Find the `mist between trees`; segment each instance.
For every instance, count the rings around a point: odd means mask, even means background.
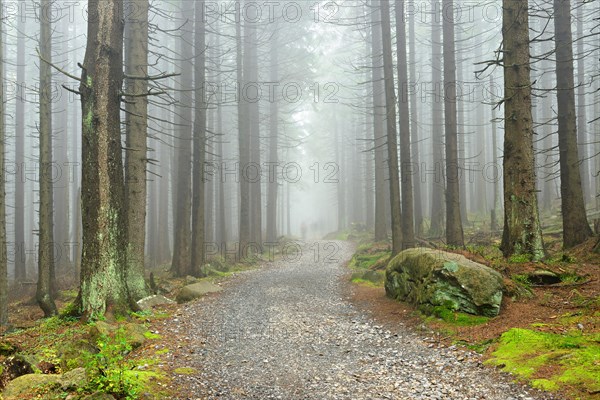
[[[148,293],[147,276],[155,268],[169,269],[174,276],[199,275],[202,265],[215,256],[240,260],[250,253],[264,253],[270,244],[301,239],[303,253],[316,238],[341,236],[350,229],[371,232],[375,241],[390,241],[392,253],[437,239],[460,249],[466,242],[463,227],[481,227],[480,232],[502,235],[501,248],[507,258],[518,253],[535,261],[545,256],[543,231],[562,230],[565,248],[581,244],[593,235],[589,222],[600,217],[600,91],[598,2],[489,0],[485,1],[284,1],[2,0],[2,63],[1,161],[3,174],[0,209],[0,241],[5,244],[0,287],[26,282],[38,282],[38,301],[48,316],[56,312],[52,297],[59,275],[79,276],[78,311],[93,319],[110,307],[124,308]],[[39,246],[35,243],[56,243],[60,246]]]

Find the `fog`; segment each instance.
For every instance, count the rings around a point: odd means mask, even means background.
[[[284,237],[308,241],[355,230],[372,231],[381,223],[387,239],[391,224],[386,117],[390,112],[385,99],[380,9],[378,1],[310,1],[254,2],[250,1],[151,1],[147,27],[149,38],[147,63],[127,67],[137,75],[147,73],[147,149],[136,149],[146,153],[146,204],[128,204],[145,210],[145,265],[170,267],[173,255],[185,250],[175,237],[178,229],[190,230],[197,195],[203,197],[205,241],[223,248],[250,242],[259,244]],[[412,223],[417,242],[444,237],[446,175],[444,102],[456,105],[457,154],[461,223],[477,241],[493,236],[502,226],[504,107],[504,82],[499,50],[502,42],[502,10],[500,1],[461,2],[454,5],[455,66],[442,66],[442,23],[448,11],[439,1],[390,2],[391,36],[390,40],[397,128],[400,136],[403,122],[409,127],[411,161],[399,160],[403,173],[411,177],[411,191],[401,195],[413,197]],[[34,280],[37,274],[40,165],[39,156],[40,94],[50,99],[52,122],[52,164],[53,205],[54,257],[58,270],[78,272],[81,254],[82,119],[78,80],[86,49],[88,6],[84,1],[52,1],[41,6],[29,0],[2,1],[3,9],[6,215],[9,279]],[[547,227],[559,223],[560,193],[556,84],[550,2],[541,1],[530,7],[532,105],[537,193],[542,224]],[[584,202],[591,216],[598,210],[598,103],[598,2],[573,3],[573,25],[579,152]],[[204,171],[200,193],[192,186],[199,173],[194,167],[200,107],[205,114]],[[51,22],[51,57],[43,62],[39,56],[41,20]],[[136,1],[124,3],[123,18],[126,26],[146,26]],[[395,7],[404,4],[405,58],[399,53]],[[127,103],[137,101],[128,96],[125,80],[121,118],[123,154],[134,151],[126,146]],[[448,99],[442,74],[450,68],[455,74],[456,99]],[[52,84],[40,90],[39,68],[43,64],[52,64]],[[240,239],[240,224],[249,224],[249,236]],[[203,29],[205,48],[197,48],[198,30]],[[399,74],[401,64],[407,66],[407,82]],[[189,213],[178,220],[177,213],[182,209]],[[401,112],[407,104],[408,120]],[[143,64],[148,72],[137,72]],[[267,232],[270,221],[275,231]]]

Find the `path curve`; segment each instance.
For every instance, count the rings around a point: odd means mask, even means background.
[[[175,318],[164,322],[161,335],[181,338],[179,344],[164,356],[171,369],[185,367],[194,369],[197,373],[176,375],[174,379],[179,399],[313,399],[317,400],[332,399],[475,399],[500,400],[553,398],[531,392],[522,386],[510,383],[494,371],[483,367],[477,362],[461,360],[460,353],[450,348],[432,349],[411,329],[401,326],[391,331],[380,326],[346,300],[343,295],[344,276],[347,272],[343,265],[352,257],[354,248],[350,243],[321,241],[303,245],[301,258],[296,259],[293,251],[284,259],[269,263],[259,270],[246,272],[224,284],[225,291],[184,306]]]

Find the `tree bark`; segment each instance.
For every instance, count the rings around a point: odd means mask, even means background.
[[[207,106],[204,92],[206,75],[206,54],[207,50],[204,9],[204,2],[195,2],[195,58],[194,67],[195,75],[194,82],[195,88],[194,95],[195,99],[193,137],[194,154],[193,159],[193,192],[192,215],[192,271],[197,277],[200,273],[200,269],[205,261],[205,212],[206,198],[205,189],[207,185],[204,174],[206,154],[206,140]]]
[[[400,132],[401,174],[402,204],[402,227],[403,249],[415,247],[414,228],[414,220],[413,203],[414,199],[412,173],[413,175],[413,168],[411,160],[411,143],[409,102],[408,85],[408,73],[406,43],[406,28],[404,10],[405,1],[401,0],[396,2],[395,9],[396,23],[397,63],[397,67],[399,91],[399,122]]]
[[[25,95],[26,91],[25,48],[25,34],[17,34],[17,95],[15,101],[16,105],[15,114],[15,162],[17,170],[15,181],[15,197],[14,228],[15,236],[14,240],[15,250],[15,278],[16,282],[21,282],[27,280],[27,275],[25,249],[25,219],[24,215],[25,207],[25,181],[24,177],[25,159],[24,154],[25,132]],[[26,29],[25,24],[26,18],[23,13],[25,10],[25,0],[19,0],[18,7],[18,22],[17,27],[19,32],[25,32]]]
[[[99,318],[108,311],[122,312],[129,308],[130,303],[127,291],[125,267],[126,263],[126,227],[120,117],[121,92],[123,80],[123,3],[118,0],[90,0],[88,7],[89,14],[86,51],[84,60],[80,87],[82,110],[82,189],[83,245],[79,300],[82,313],[86,319]]]
[[[504,174],[504,227],[501,248],[505,257],[516,255],[525,255],[536,261],[544,257],[544,249],[538,211],[533,144],[533,127],[532,123],[528,7],[528,3],[525,1],[503,0],[503,54],[505,98],[505,130],[503,168]]]
[[[375,241],[383,241],[387,239],[387,234],[385,190],[385,157],[386,135],[384,130],[385,106],[383,73],[382,46],[382,33],[380,23],[380,4],[379,0],[372,0],[373,9],[371,13],[372,37],[372,73],[373,107],[373,127],[375,162],[375,228],[374,237]]]
[[[5,175],[5,101],[4,84],[0,84],[0,175],[0,269],[0,326],[4,326],[8,324],[8,288],[7,247],[6,224],[6,216]],[[2,30],[0,30],[0,82],[4,82],[4,66],[5,62],[4,51],[4,35]],[[4,2],[0,0],[0,9],[4,9]]]
[[[584,36],[584,17],[583,13],[585,2],[580,2],[577,6],[577,79],[577,122],[578,148],[580,163],[580,169],[581,181],[583,193],[584,205],[591,199],[591,183],[590,164],[588,158],[588,148],[590,144],[587,133],[587,126],[585,84],[585,67],[584,46],[586,38]]]
[[[555,47],[556,55],[557,99],[559,149],[560,157],[561,195],[562,201],[561,206],[563,225],[563,247],[568,248],[584,242],[592,233],[587,220],[582,188],[577,143],[577,134],[574,83],[573,57],[571,23],[571,0],[554,0]]]
[[[279,97],[270,99],[269,126],[270,137],[269,144],[269,161],[268,186],[266,239],[267,243],[275,243],[277,239],[277,207],[278,187],[279,183],[278,178],[278,141],[279,119]],[[270,78],[271,82],[279,82],[279,59],[278,55],[279,47],[279,34],[278,27],[275,25],[271,40]]]
[[[410,127],[411,135],[411,149],[412,162],[415,168],[412,175],[416,178],[413,180],[414,202],[414,228],[416,236],[422,236],[424,231],[423,220],[423,200],[420,175],[420,165],[419,136],[417,90],[412,90],[410,96],[410,115],[411,123]],[[416,45],[415,18],[408,18],[409,32],[409,65],[410,81],[411,85],[417,85],[417,75],[416,70],[417,60]],[[408,0],[409,9],[414,9],[414,0]]]
[[[250,180],[250,226],[251,240],[253,244],[253,249],[262,249],[262,177],[254,178],[253,173],[254,167],[246,170],[246,178]],[[249,129],[250,147],[250,162],[252,166],[257,166],[259,170],[262,166],[261,162],[260,123],[260,109],[258,100],[253,99],[253,89],[248,90],[244,87],[241,101],[247,102],[247,121]],[[258,83],[258,24],[247,20],[245,26],[246,45],[245,48],[245,71],[247,78],[245,83],[250,83],[250,88]]]
[[[182,60],[180,81],[179,106],[177,116],[178,136],[176,140],[177,152],[177,174],[175,212],[174,239],[172,269],[177,276],[185,276],[191,274],[192,270],[191,231],[191,217],[192,209],[191,198],[192,194],[191,181],[192,112],[192,100],[189,90],[193,85],[193,65],[192,60],[194,56],[193,47],[193,22],[187,19],[187,24],[182,28],[183,34],[180,43],[181,49],[180,53]],[[192,3],[182,0],[180,3],[182,20],[186,21],[186,15],[190,10],[184,9]]]
[[[444,103],[446,166],[446,241],[448,245],[460,247],[464,246],[462,223],[460,213],[460,189],[459,185],[460,175],[457,141],[456,78],[455,44],[454,39],[454,0],[443,0],[443,33],[444,37],[443,44],[444,74]]]
[[[238,141],[239,163],[239,171],[238,175],[239,183],[240,208],[239,213],[239,258],[242,259],[248,256],[247,252],[250,241],[250,183],[245,175],[245,169],[249,166],[250,158],[250,146],[249,133],[247,119],[248,108],[246,103],[241,97],[238,101]],[[243,87],[245,76],[242,32],[241,21],[236,22],[236,65],[237,82],[240,87]]]
[[[398,254],[402,249],[402,228],[401,224],[402,218],[400,200],[400,190],[398,160],[395,95],[391,40],[390,13],[389,4],[389,0],[381,0],[381,22],[383,49],[384,75],[386,102],[387,142],[389,176],[392,232],[392,255]]]
[[[39,91],[39,164],[40,168],[39,183],[39,232],[38,255],[38,277],[36,299],[45,316],[47,317],[57,314],[57,308],[53,298],[56,292],[54,246],[53,194],[52,171],[52,114],[51,91],[52,82],[51,67],[48,63],[40,60],[39,65],[40,82]],[[51,23],[46,14],[43,10],[48,10],[51,5],[51,0],[41,0],[40,7],[40,27],[39,44],[41,57],[45,60],[51,60],[52,56],[51,39]]]
[[[431,0],[432,14],[432,96],[432,132],[431,136],[433,160],[427,171],[421,173],[431,173],[430,177],[431,181],[431,221],[429,235],[435,237],[439,237],[443,235],[444,231],[444,203],[443,199],[444,195],[445,185],[442,172],[444,163],[444,126],[443,122],[442,75],[442,49],[441,26],[440,19],[441,17],[440,0]]]
[[[144,275],[146,218],[147,182],[146,178],[147,158],[147,137],[148,99],[145,95],[148,91],[147,81],[143,79],[136,79],[132,77],[148,77],[148,0],[125,0],[129,10],[136,10],[133,14],[127,16],[125,22],[125,70],[128,77],[125,81],[125,93],[133,96],[126,96],[125,111],[126,148],[125,157],[125,199],[127,218],[127,240],[128,244],[126,277],[129,293],[135,301],[147,296],[148,290]]]

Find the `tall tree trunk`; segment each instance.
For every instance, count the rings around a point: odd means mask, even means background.
[[[82,157],[83,163],[82,190],[83,238],[82,264],[79,301],[85,319],[101,317],[107,311],[123,311],[130,306],[126,283],[126,228],[120,118],[120,96],[123,80],[123,3],[118,0],[89,0],[89,14],[98,17],[88,19],[87,43],[80,88],[82,108]]]
[[[494,216],[491,230],[494,231],[498,229],[496,217],[500,214],[501,209],[500,196],[500,177],[496,177],[493,180],[493,208],[492,208]],[[492,104],[491,117],[492,141],[492,162],[494,166],[497,166],[499,162],[498,153],[497,125],[496,116],[496,106]],[[491,73],[489,77],[490,90],[494,93],[495,87],[494,77]]]
[[[592,233],[587,220],[582,188],[577,145],[577,133],[574,86],[572,37],[571,28],[571,0],[554,0],[555,45],[556,49],[556,64],[558,111],[558,129],[560,160],[561,192],[562,201],[561,205],[563,225],[563,246],[568,248],[584,242]]]
[[[158,261],[161,265],[166,262],[171,258],[171,250],[169,236],[169,224],[170,220],[169,215],[169,180],[167,177],[169,176],[170,154],[170,147],[167,147],[167,144],[159,143],[160,148],[162,172],[158,188],[159,192],[158,207],[158,227],[160,227],[158,234]]]
[[[148,0],[126,0],[127,9],[136,10],[135,15],[128,16],[125,21],[125,72],[127,76],[125,83],[125,93],[133,96],[126,96],[125,111],[126,148],[125,157],[125,199],[127,218],[127,240],[128,244],[127,261],[127,284],[130,296],[136,301],[148,295],[148,291],[144,275],[147,185],[146,181],[147,155],[147,136],[148,100],[146,95],[148,91],[148,85],[145,79],[148,75]]]
[[[414,233],[413,190],[413,181],[412,179],[413,169],[411,158],[410,115],[409,109],[408,78],[408,73],[406,43],[406,30],[404,6],[405,2],[402,0],[396,2],[395,9],[396,22],[397,66],[399,93],[399,114],[401,166],[402,211],[402,225],[403,249],[414,247],[415,243]]]
[[[253,90],[247,90],[244,86],[242,101],[247,102],[247,121],[250,131],[249,135],[250,141],[250,162],[252,166],[257,166],[259,170],[261,166],[260,141],[260,109],[258,100],[253,99]],[[262,180],[259,176],[256,180],[252,172],[255,168],[247,169],[247,179],[251,179],[250,184],[250,223],[251,241],[258,249],[262,248]],[[246,46],[245,59],[245,63],[244,67],[247,74],[247,80],[251,87],[258,83],[258,25],[253,22],[247,21],[245,25]]]
[[[423,235],[423,200],[420,176],[420,160],[418,124],[418,111],[417,90],[412,90],[410,96],[410,115],[411,123],[410,127],[411,135],[411,149],[412,162],[416,169],[412,172],[416,179],[413,181],[414,201],[414,218],[415,233],[418,237]],[[416,87],[418,79],[416,71],[417,59],[416,46],[415,17],[408,18],[409,34],[409,63],[410,83]],[[408,0],[409,9],[414,10],[414,0]],[[417,172],[415,176],[414,171]]]
[[[239,222],[239,255],[240,259],[248,256],[247,252],[250,241],[250,183],[245,175],[245,171],[248,167],[250,162],[250,146],[249,133],[247,119],[248,107],[247,103],[241,98],[238,101],[238,139],[239,161],[239,192],[240,199]],[[236,22],[236,66],[237,82],[240,87],[244,87],[244,79],[248,78],[244,73],[245,62],[243,52],[243,43],[241,21]]]
[[[67,268],[72,267],[70,248],[70,216],[70,198],[69,193],[70,185],[73,181],[69,179],[71,164],[68,157],[69,129],[69,96],[63,94],[58,102],[58,112],[54,112],[59,116],[52,121],[57,123],[52,123],[55,127],[53,150],[54,163],[58,168],[65,169],[61,175],[61,179],[56,179],[53,186],[54,194],[54,217],[55,221],[54,228],[55,241],[61,250],[60,254],[56,257],[57,261],[56,267],[63,273],[67,273]],[[65,54],[69,53],[69,23],[68,18],[63,18],[60,22],[60,34],[62,37],[62,42],[60,48],[60,53]]]
[[[460,99],[457,98],[457,132],[458,150],[460,198],[460,204],[461,222],[463,226],[468,224],[468,209],[475,210],[474,204],[481,193],[476,192],[475,186],[474,182],[469,182],[469,174],[467,174],[466,167],[467,152],[466,151],[467,143],[465,117],[465,102],[461,95]],[[460,56],[457,63],[457,84],[461,87],[465,87],[464,82],[464,61]],[[458,29],[456,36],[456,42],[462,43],[462,29]],[[467,194],[467,182],[470,183],[471,195],[469,200]],[[470,204],[470,208],[466,207]],[[477,155],[477,152],[472,153]]]
[[[533,145],[533,127],[532,122],[528,9],[528,2],[517,2],[513,0],[503,0],[503,33],[505,121],[504,156],[503,160],[504,182],[504,227],[501,248],[505,257],[516,255],[525,255],[536,261],[545,256],[538,212]]]
[[[431,182],[431,221],[429,235],[435,237],[441,237],[444,232],[444,198],[445,184],[442,173],[444,162],[444,137],[442,84],[442,54],[441,19],[442,17],[440,5],[440,0],[431,0],[431,6],[433,11],[432,20],[432,102],[432,124],[431,128],[432,132],[431,137],[433,158],[431,167],[421,173],[432,173]]]
[[[279,97],[270,99],[269,126],[270,135],[269,146],[269,162],[268,185],[267,214],[266,239],[268,243],[275,243],[277,239],[277,205],[278,187],[279,183],[278,178],[278,141],[279,119]],[[276,25],[271,38],[271,54],[270,64],[271,82],[279,82],[279,59],[278,55],[279,41],[279,32]]]
[[[38,303],[47,318],[58,313],[54,298],[56,291],[55,278],[54,237],[53,204],[52,161],[52,117],[51,88],[52,82],[51,67],[48,63],[52,59],[51,36],[51,23],[46,13],[40,11],[40,27],[39,44],[41,57],[48,62],[40,61],[39,66],[40,81],[39,98],[39,158],[40,164],[39,183],[39,233],[38,256],[38,277],[36,297]],[[51,0],[41,0],[40,10],[48,10],[51,4]]]
[[[180,42],[182,63],[180,80],[179,107],[177,115],[178,136],[176,140],[177,154],[177,166],[176,201],[174,202],[175,212],[174,239],[172,263],[172,270],[179,276],[185,276],[192,273],[192,258],[191,244],[192,236],[190,222],[192,212],[191,195],[192,197],[191,178],[192,115],[192,97],[189,90],[193,85],[193,65],[192,60],[194,56],[193,45],[193,23],[187,19],[187,24],[182,28],[183,34]],[[191,11],[184,8],[192,4],[187,1],[181,0],[180,4],[182,20],[186,20],[186,14]]]
[[[389,0],[381,0],[381,21],[383,50],[384,74],[386,101],[387,141],[390,194],[392,229],[392,255],[398,254],[402,249],[402,228],[401,224],[402,218],[401,211],[397,140],[396,117],[396,103],[394,85],[394,79],[392,55],[391,36],[390,17]]]
[[[379,0],[372,0],[373,10],[371,11],[372,41],[372,80],[373,102],[373,127],[375,162],[375,228],[374,237],[375,241],[383,241],[387,239],[385,175],[385,157],[386,135],[384,130],[385,108],[383,69],[381,27],[379,26],[380,22],[380,5]]]
[[[5,197],[5,102],[4,83],[0,87],[0,180],[0,326],[4,326],[8,324],[8,278],[6,222]],[[4,37],[3,30],[0,30],[0,82],[4,82],[4,66],[5,62],[4,51]],[[0,9],[4,9],[4,2],[0,0]]]
[[[460,213],[460,193],[459,180],[460,176],[457,144],[456,73],[454,31],[454,0],[443,0],[443,33],[444,85],[444,100],[446,167],[446,241],[448,245],[463,247],[464,243],[462,224]]]
[[[218,178],[218,196],[219,200],[218,205],[217,241],[221,249],[226,247],[229,229],[227,223],[228,223],[226,210],[230,209],[226,192],[225,181],[219,173]],[[222,109],[221,104],[217,104],[217,132],[224,136]],[[218,140],[218,155],[221,166],[224,164],[225,156],[223,145],[225,138],[223,137]],[[217,37],[217,48],[219,48],[219,40]]]
[[[17,35],[17,89],[15,117],[15,163],[17,168],[17,172],[15,182],[15,209],[14,213],[15,251],[15,278],[16,282],[21,282],[27,279],[27,274],[25,250],[25,217],[24,213],[25,209],[25,159],[24,155],[25,135],[25,97],[26,93],[25,44],[25,33],[26,29],[25,24],[26,18],[24,14],[25,8],[25,0],[19,0],[18,7],[18,21],[17,28],[19,33]]]
[[[204,173],[206,154],[206,138],[207,108],[204,90],[206,75],[206,54],[207,50],[204,8],[204,2],[195,2],[195,60],[194,65],[195,77],[194,81],[195,89],[195,99],[193,137],[194,154],[193,163],[193,192],[192,215],[192,272],[196,275],[200,274],[200,269],[205,261],[205,212],[206,196],[205,191],[206,185]]]
[[[584,205],[587,204],[591,197],[591,184],[590,182],[591,176],[587,150],[590,145],[587,135],[587,128],[585,82],[586,78],[585,73],[585,68],[584,45],[586,39],[584,35],[584,17],[583,13],[585,2],[580,2],[577,6],[577,79],[577,122],[578,150],[580,162],[580,171],[584,200]]]
[[[345,184],[345,174],[342,173],[336,185],[337,203],[337,231],[340,232],[344,231],[347,227],[346,221],[347,213],[346,207]],[[344,149],[345,151],[343,136],[340,139],[339,128],[337,122],[334,118],[334,143],[336,162],[339,167],[338,167],[341,171],[345,171],[345,165],[344,161],[345,155]]]

